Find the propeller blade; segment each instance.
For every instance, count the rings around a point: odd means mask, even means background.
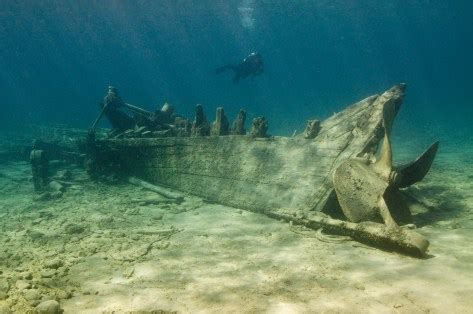
[[[404,188],[409,186],[423,179],[430,169],[437,152],[439,145],[438,141],[434,143],[423,153],[414,161],[404,165],[396,167],[396,172],[401,173],[401,179],[398,185],[399,188]]]

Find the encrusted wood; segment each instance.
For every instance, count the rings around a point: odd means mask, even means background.
[[[323,209],[333,191],[332,174],[341,161],[354,157],[358,157],[374,151],[381,138],[382,111],[385,101],[402,100],[402,90],[396,86],[379,96],[371,96],[322,121],[320,131],[315,139],[306,139],[298,137],[284,137],[256,138],[240,135],[166,138],[115,139],[99,141],[99,146],[104,150],[114,150],[128,173],[153,183],[163,185],[199,196],[222,204],[255,211],[269,211],[284,208],[299,212],[318,211]]]

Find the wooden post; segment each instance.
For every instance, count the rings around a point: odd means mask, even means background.
[[[199,104],[196,104],[195,118],[192,125],[191,134],[193,136],[208,136],[210,133],[210,127],[207,121],[204,113],[203,106]]]
[[[229,123],[227,117],[225,116],[224,109],[223,107],[218,107],[216,111],[216,119],[212,126],[211,135],[215,136],[228,135],[229,133]]]
[[[246,117],[246,111],[241,109],[238,114],[232,125],[231,132],[231,134],[236,135],[245,135],[246,133],[245,126],[244,128]]]

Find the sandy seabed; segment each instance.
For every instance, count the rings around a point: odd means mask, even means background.
[[[43,300],[56,299],[65,313],[165,313],[169,312],[252,313],[467,313],[473,310],[473,167],[468,159],[473,149],[443,149],[427,179],[408,190],[427,206],[415,209],[415,222],[419,232],[431,241],[427,259],[417,259],[371,248],[345,238],[324,236],[314,231],[243,210],[207,203],[201,199],[189,196],[180,204],[134,186],[123,184],[114,185],[90,181],[82,168],[62,163],[52,163],[52,174],[65,183],[66,189],[60,198],[39,200],[33,191],[30,165],[24,161],[0,164],[0,313],[30,311]]]

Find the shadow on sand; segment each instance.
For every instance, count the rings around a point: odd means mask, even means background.
[[[421,227],[432,224],[439,221],[447,221],[457,217],[466,209],[464,202],[462,202],[463,195],[459,192],[455,190],[442,185],[429,185],[429,186],[415,191],[409,190],[405,193],[407,201],[413,213],[413,217],[415,222],[418,227]]]

